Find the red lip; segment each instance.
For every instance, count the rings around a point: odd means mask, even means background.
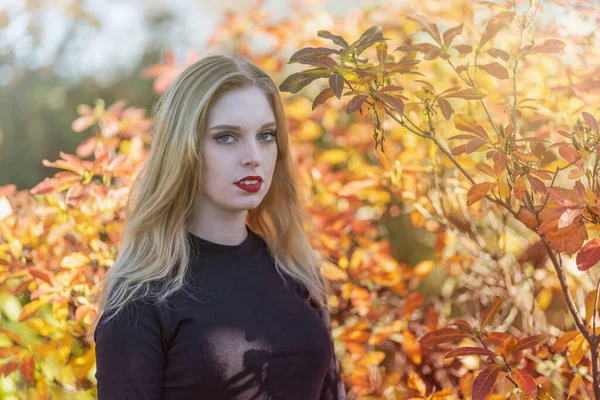
[[[262,183],[262,178],[259,176],[248,176],[235,183],[235,185],[244,190],[252,193],[257,192],[261,189]],[[258,180],[257,184],[248,185],[240,183],[240,182],[245,180]]]
[[[257,181],[262,182],[263,180],[261,176],[248,176],[246,177],[245,177],[236,182],[237,183],[238,183],[245,180],[259,180]]]

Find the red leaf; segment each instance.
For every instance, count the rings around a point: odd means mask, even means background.
[[[531,175],[527,175],[527,178],[532,187],[539,193],[545,194],[546,192],[546,186],[543,181]]]
[[[511,336],[512,335],[506,333],[500,332],[492,332],[490,333],[485,335],[486,340],[490,341],[490,342],[499,347],[502,347],[507,337]]]
[[[461,98],[467,100],[475,100],[482,99],[486,97],[485,93],[477,89],[473,88],[470,88],[461,90],[452,92],[443,96],[445,98]]]
[[[433,347],[439,344],[451,342],[457,339],[467,338],[471,336],[470,334],[464,331],[456,329],[450,328],[444,328],[434,331],[428,332],[423,335],[419,341],[423,347]]]
[[[30,267],[29,266],[28,271],[31,275],[35,277],[43,280],[53,286],[56,284],[53,274],[46,269],[42,267]]]
[[[509,78],[509,74],[507,69],[503,66],[497,62],[493,62],[493,63],[481,65],[478,65],[478,67],[486,72],[491,75],[499,79],[507,79]]]
[[[441,45],[442,41],[437,25],[429,22],[423,16],[419,15],[414,16],[410,15],[405,18],[413,21],[417,23],[421,29],[429,34],[435,40]]]
[[[329,78],[329,84],[331,89],[335,95],[338,99],[341,99],[342,92],[344,85],[344,79],[342,75],[336,73],[336,74],[331,75]]]
[[[493,387],[500,372],[503,366],[499,364],[495,364],[488,367],[479,373],[473,382],[472,393],[472,400],[483,400],[489,393]]]
[[[500,49],[494,48],[492,48],[487,51],[489,55],[495,58],[500,58],[505,61],[508,61],[510,58],[510,54],[505,51]]]
[[[476,138],[468,142],[466,148],[466,153],[469,154],[476,151],[483,146],[489,143],[486,139]]]
[[[460,347],[447,353],[444,358],[448,358],[465,356],[474,355],[491,356],[495,356],[497,354],[489,350],[484,348],[476,347]]]
[[[463,28],[463,24],[461,23],[460,25],[453,28],[451,28],[445,31],[443,35],[443,41],[445,46],[448,47],[450,46],[455,36],[459,35],[461,32]]]
[[[535,399],[537,396],[537,385],[533,377],[529,373],[524,370],[520,369],[516,369],[512,368],[511,374],[520,389],[524,392],[530,396]]]
[[[472,333],[472,326],[467,322],[463,320],[459,320],[452,323],[448,324],[448,326],[458,326],[460,330],[461,328],[466,331],[470,333]]]
[[[513,352],[520,351],[534,347],[542,343],[547,339],[547,335],[543,334],[535,335],[519,339],[515,345],[509,349],[509,354]]]
[[[52,192],[56,189],[57,185],[57,180],[53,178],[46,178],[45,180],[39,183],[34,187],[30,190],[30,193],[34,195],[40,195],[47,194]]]
[[[586,243],[581,249],[578,253],[576,257],[576,262],[577,268],[581,271],[586,271],[596,265],[600,260],[600,238],[594,238]]]
[[[439,107],[442,114],[446,120],[449,120],[454,112],[454,111],[450,103],[446,100],[442,98],[438,98],[437,101],[438,107]]]
[[[21,363],[20,370],[25,380],[31,384],[35,382],[34,374],[35,370],[35,361],[34,357],[32,353],[28,353],[22,360]]]
[[[382,88],[378,91],[380,93],[397,91],[401,91],[405,89],[404,88],[403,86],[393,85],[389,85]]]
[[[334,96],[334,94],[331,88],[325,88],[314,100],[312,105],[312,109],[314,112],[314,110],[318,105],[322,104],[328,99]]]
[[[349,114],[356,111],[360,109],[362,105],[367,99],[370,96],[363,94],[354,97],[349,101],[346,108],[346,112]]]
[[[514,17],[514,13],[509,11],[503,11],[491,18],[488,22],[485,29],[480,41],[479,47],[482,47],[499,32],[500,29],[512,22]]]
[[[403,114],[404,106],[402,100],[390,95],[384,93],[380,93],[381,98],[385,100],[388,105],[392,106],[392,107],[395,111],[401,115]]]
[[[315,47],[308,47],[300,50],[293,54],[290,59],[288,63],[300,62],[309,60],[313,60],[319,57],[327,56],[333,53],[338,53],[338,51],[334,49],[327,48],[321,47],[313,48]]]
[[[459,53],[464,54],[469,54],[472,52],[473,48],[471,45],[461,44],[457,44],[459,45],[454,45],[452,48],[456,49]]]
[[[560,40],[554,39],[547,39],[543,44],[534,46],[529,49],[530,54],[541,52],[541,53],[552,54],[562,52],[566,44]]]
[[[598,134],[600,129],[598,123],[594,117],[590,114],[586,112],[583,112],[582,115],[587,124],[594,133]]]

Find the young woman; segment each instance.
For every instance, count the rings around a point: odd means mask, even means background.
[[[302,223],[308,219],[299,197],[283,107],[276,85],[262,69],[238,57],[208,56],[184,70],[156,105],[151,153],[130,190],[124,233],[116,262],[108,271],[101,285],[98,315],[87,337],[95,342],[98,400],[187,399],[346,399],[345,388],[339,377],[339,365],[333,349],[324,283],[319,271],[320,258],[308,240]]]

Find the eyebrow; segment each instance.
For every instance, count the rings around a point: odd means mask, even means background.
[[[228,129],[237,131],[241,131],[241,127],[232,125],[218,125],[209,129],[210,132],[210,130],[223,129]],[[265,124],[264,124],[258,129],[263,129],[267,127],[274,126],[277,124],[274,122],[270,122]]]

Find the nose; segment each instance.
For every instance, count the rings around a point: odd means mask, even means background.
[[[242,165],[248,165],[258,166],[261,164],[262,156],[260,147],[259,143],[250,143],[246,148],[244,155]]]

